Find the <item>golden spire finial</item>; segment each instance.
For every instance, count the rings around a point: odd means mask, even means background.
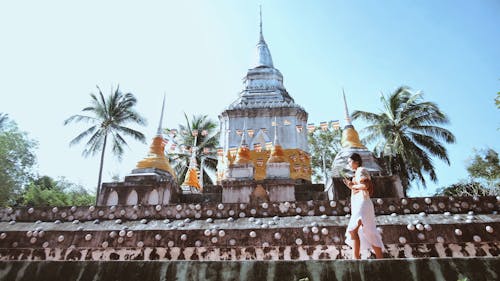
[[[283,150],[279,142],[278,133],[277,134],[278,128],[277,118],[275,117],[274,125],[275,127],[275,132],[274,143],[273,147],[271,151],[271,155],[267,162],[268,163],[279,163],[286,162]]]
[[[238,149],[237,155],[234,163],[237,164],[246,164],[251,163],[251,159],[250,152],[248,145],[247,145],[245,136],[246,132],[246,121],[245,119],[242,135],[242,139],[240,145]]]
[[[342,147],[355,148],[366,148],[361,142],[358,134],[351,122],[351,119],[348,110],[345,94],[344,89],[342,89],[343,93],[344,104],[346,120],[347,124],[344,128],[344,129],[342,133],[341,143]]]
[[[162,122],[165,104],[165,94],[164,97],[159,125],[157,132],[157,134],[153,139],[148,156],[142,160],[137,163],[136,167],[140,169],[154,168],[166,171],[170,173],[175,179],[176,177],[175,173],[171,167],[168,159],[165,155],[165,143],[162,134]]]

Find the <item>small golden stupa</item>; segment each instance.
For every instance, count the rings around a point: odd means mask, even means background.
[[[198,178],[198,170],[196,160],[196,147],[193,147],[192,156],[191,154],[190,164],[183,183],[182,186],[186,186],[193,187],[197,188],[199,190],[203,189],[202,188]]]
[[[137,163],[136,167],[139,169],[145,169],[154,168],[162,170],[167,172],[171,174],[175,179],[176,177],[175,173],[171,167],[168,159],[165,155],[165,144],[164,139],[162,135],[162,121],[164,112],[165,102],[165,95],[164,97],[162,109],[159,125],[156,136],[154,137],[147,157]]]
[[[237,155],[235,160],[234,163],[235,164],[240,165],[252,163],[251,157],[250,154],[250,150],[247,144],[246,145],[245,132],[243,132],[242,139],[240,146],[238,149]]]
[[[281,145],[280,145],[277,133],[277,127],[278,125],[275,117],[275,134],[274,143],[273,147],[271,151],[270,157],[267,162],[268,163],[281,163],[286,162],[284,152]]]
[[[348,110],[345,95],[345,93],[343,93],[344,103],[346,118],[347,125],[345,127],[342,133],[341,142],[342,147],[345,148],[357,148],[366,149],[366,148],[361,142],[359,138],[358,132],[355,129],[351,122],[350,116]]]

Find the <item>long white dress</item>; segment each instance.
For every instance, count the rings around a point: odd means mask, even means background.
[[[370,250],[374,246],[385,249],[382,240],[381,236],[376,227],[374,207],[369,195],[368,191],[360,190],[357,192],[352,191],[351,196],[351,217],[346,232],[346,236],[345,243],[353,248],[354,243],[349,232],[353,230],[358,226],[358,222],[361,221],[362,225],[358,228],[358,234],[360,238],[360,250],[363,251]],[[355,173],[353,180],[354,184],[359,184],[362,178],[366,178],[370,179],[370,176],[367,170],[363,167],[358,167]]]

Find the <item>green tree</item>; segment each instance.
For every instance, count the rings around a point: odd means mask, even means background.
[[[341,148],[340,142],[342,133],[342,129],[334,130],[329,129],[325,130],[315,130],[311,133],[308,134],[309,149],[311,156],[311,165],[313,182],[319,182],[323,181],[325,183],[328,176],[328,170],[332,167],[333,161]]]
[[[491,187],[500,186],[500,165],[499,156],[497,152],[490,148],[489,149],[477,151],[475,149],[475,153],[469,161],[467,166],[467,170],[470,176],[475,179],[480,181],[483,180],[487,186]]]
[[[457,183],[442,188],[437,191],[436,195],[455,196],[475,196],[496,195],[500,195],[500,166],[498,153],[492,149],[487,149],[485,150],[474,150],[474,154],[468,161],[466,166],[469,176],[468,180],[462,180]]]
[[[82,153],[84,157],[101,153],[97,190],[96,194],[98,195],[100,191],[105,152],[108,139],[108,136],[112,138],[112,152],[120,161],[124,152],[124,147],[128,145],[123,136],[128,136],[145,143],[145,138],[142,133],[127,126],[133,124],[146,125],[145,119],[135,111],[135,107],[137,100],[133,94],[129,93],[122,93],[118,86],[106,99],[98,86],[98,94],[91,93],[91,102],[89,106],[85,107],[82,111],[90,115],[74,115],[63,122],[66,125],[73,122],[84,122],[93,124],[77,136],[70,142],[70,146],[76,144],[88,136],[89,138]]]
[[[47,176],[43,176],[32,180],[26,187],[19,201],[22,205],[38,207],[43,206],[68,206],[72,205],[79,206],[91,205],[95,200],[95,196],[87,192],[82,186],[71,183],[63,178],[59,180],[55,180]]]
[[[0,206],[4,206],[8,204],[13,204],[16,196],[20,193],[24,184],[27,183],[32,175],[34,165],[36,161],[36,157],[34,151],[37,147],[37,143],[28,137],[26,133],[19,130],[15,122],[8,119],[7,114],[0,114]]]
[[[426,186],[424,174],[428,175],[432,181],[437,182],[437,177],[431,157],[436,157],[449,164],[448,153],[442,142],[450,144],[456,142],[453,133],[439,126],[450,123],[447,117],[435,103],[423,100],[422,92],[412,93],[409,87],[401,87],[386,97],[382,95],[381,100],[384,110],[378,113],[359,111],[353,112],[353,119],[362,119],[371,124],[362,131],[367,133],[364,142],[369,143],[377,141],[374,151],[376,155],[384,160],[389,173],[400,175],[405,192],[412,182],[421,183]]]
[[[178,144],[176,152],[168,154],[169,159],[176,174],[179,184],[182,184],[188,169],[193,149],[195,150],[195,156],[201,172],[203,175],[203,183],[215,184],[215,174],[217,163],[216,147],[219,145],[219,133],[217,130],[217,123],[209,119],[207,115],[193,115],[191,121],[185,113],[186,124],[179,124],[179,130],[173,141]]]

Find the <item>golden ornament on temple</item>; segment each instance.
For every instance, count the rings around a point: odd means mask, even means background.
[[[360,141],[359,136],[357,132],[352,125],[350,126],[346,126],[342,133],[341,143],[342,147],[349,148],[366,148]]]
[[[193,167],[189,168],[186,174],[184,182],[184,183],[181,185],[186,186],[194,187],[201,190],[201,186],[198,179],[198,170],[195,168],[197,167]]]
[[[169,172],[175,179],[176,177],[175,173],[171,167],[168,158],[165,156],[164,151],[165,145],[163,141],[163,137],[161,135],[157,135],[153,140],[152,144],[151,144],[149,153],[147,157],[137,163],[136,167],[140,169],[153,168],[163,170]]]

